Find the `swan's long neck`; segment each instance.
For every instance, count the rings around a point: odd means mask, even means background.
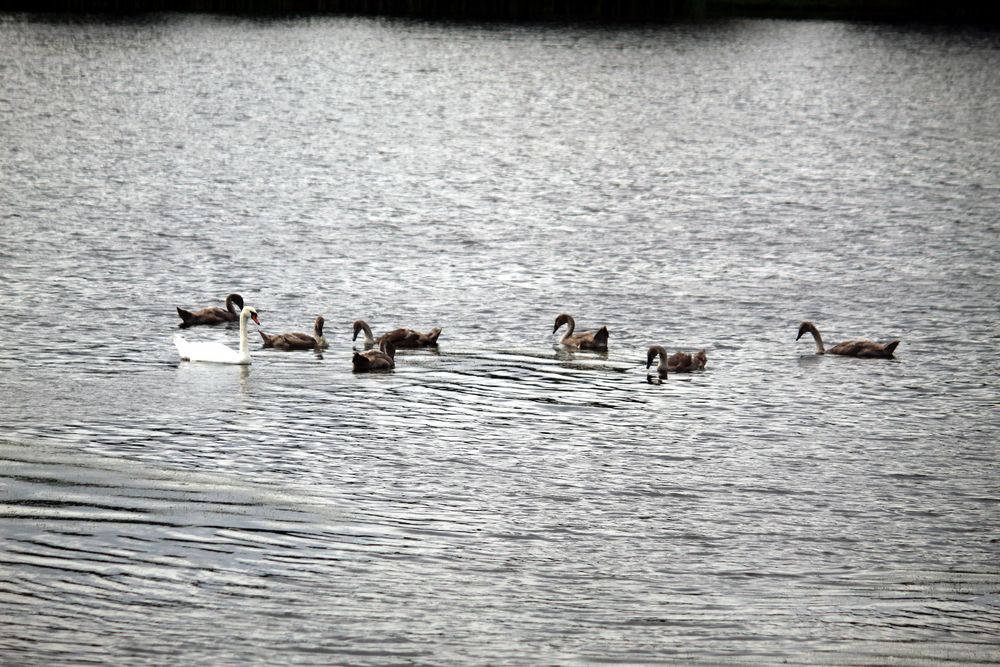
[[[248,336],[247,329],[247,321],[250,314],[248,310],[243,310],[240,315],[240,335],[239,354],[241,358],[249,358]]]
[[[667,359],[668,357],[666,349],[661,346],[654,346],[651,350],[651,352],[657,355],[659,359],[657,367],[657,372],[662,377],[666,377],[668,370]]]
[[[817,328],[814,326],[809,326],[808,330],[812,335],[814,339],[816,346],[816,350],[817,354],[825,354],[825,349],[821,335]]]
[[[566,333],[562,336],[562,340],[565,340],[571,337],[574,332],[575,328],[575,321],[573,317],[566,315],[566,323],[567,329]]]
[[[373,336],[372,331],[370,327],[366,322],[362,322],[361,326],[365,337],[365,344],[369,346],[375,345],[376,342]]]
[[[324,320],[318,317],[314,323],[313,336],[316,341],[316,345],[321,348],[327,347],[327,343],[323,335]]]
[[[225,306],[226,304],[226,310],[231,313],[236,314],[238,312],[235,307],[234,298],[230,295],[226,297]]]

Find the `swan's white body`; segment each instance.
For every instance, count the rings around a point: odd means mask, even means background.
[[[247,325],[247,319],[251,317],[259,326],[259,320],[255,309],[249,306],[245,306],[240,313],[240,341],[239,352],[228,346],[217,342],[190,342],[178,334],[173,335],[173,340],[182,360],[225,364],[246,365],[251,364],[248,342]]]

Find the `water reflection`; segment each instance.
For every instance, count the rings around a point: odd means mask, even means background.
[[[570,348],[560,345],[554,346],[555,353],[554,358],[558,360],[567,362],[584,361],[595,359],[608,360],[608,350],[582,350]]]

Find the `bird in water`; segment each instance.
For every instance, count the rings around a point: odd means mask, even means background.
[[[399,328],[385,333],[375,339],[369,325],[363,320],[356,320],[353,325],[353,340],[357,339],[359,333],[363,332],[365,337],[364,342],[366,348],[376,347],[383,342],[391,343],[395,348],[409,348],[434,347],[438,345],[438,338],[441,334],[442,328],[433,328],[429,333],[423,333],[407,328]]]
[[[803,321],[800,326],[796,340],[800,339],[805,333],[811,333],[816,345],[816,355],[830,354],[863,358],[875,358],[890,359],[894,358],[894,351],[899,344],[900,340],[894,340],[884,344],[866,340],[852,340],[839,343],[828,349],[825,348],[820,332],[811,321]]]
[[[574,333],[576,324],[574,318],[564,313],[557,316],[554,324],[553,335],[564,325],[567,325],[567,330],[560,340],[561,344],[569,348],[603,350],[607,350],[609,333],[606,325],[595,331]]]
[[[233,293],[227,296],[225,302],[225,309],[217,307],[207,307],[193,312],[177,307],[176,309],[182,321],[179,325],[180,328],[186,328],[197,325],[206,325],[237,321],[244,306],[244,299],[238,294]]]
[[[654,360],[658,355],[659,359],[657,367],[657,373],[661,379],[667,378],[668,372],[683,373],[704,369],[707,364],[707,356],[704,349],[692,354],[681,352],[677,352],[669,356],[663,346],[655,345],[648,348],[646,368],[650,368]]]
[[[318,316],[314,322],[313,335],[301,333],[267,334],[258,330],[263,342],[262,346],[288,350],[323,349],[329,347],[323,335],[324,317]]]
[[[368,372],[375,371],[392,370],[394,366],[395,347],[390,343],[382,341],[379,346],[379,348],[362,352],[355,351],[352,360],[352,364],[354,372]]]
[[[173,340],[182,360],[226,364],[247,365],[251,364],[247,333],[247,319],[251,318],[259,326],[260,322],[257,312],[253,307],[245,306],[240,313],[239,350],[237,351],[221,343],[215,342],[190,342],[178,334],[173,335]]]

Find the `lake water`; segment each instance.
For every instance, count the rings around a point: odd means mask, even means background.
[[[116,21],[63,20],[0,15],[0,294],[0,662],[7,664],[759,664],[1000,664],[1000,33],[967,28],[753,20],[643,28],[447,24],[332,17],[271,20],[168,16]],[[181,363],[171,342],[179,307],[217,305],[234,290],[259,309],[264,332],[305,331],[323,313],[331,346],[324,354],[262,350],[253,330],[251,368]],[[439,351],[402,351],[392,374],[353,375],[351,322],[359,317],[376,329],[444,327]],[[850,338],[901,339],[895,361],[822,357],[794,334],[803,319],[815,320],[829,343]],[[649,382],[644,354],[650,344],[708,351],[706,371]],[[560,351],[551,324],[565,310],[584,328],[609,326],[608,354]],[[187,338],[238,344],[236,326],[190,328]]]

